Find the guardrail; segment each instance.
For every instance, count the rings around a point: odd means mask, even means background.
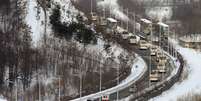
[[[164,91],[167,90],[173,86],[177,81],[179,81],[181,75],[183,70],[184,65],[184,61],[183,58],[179,52],[177,52],[177,58],[180,63],[179,69],[178,67],[175,74],[176,75],[172,75],[164,80],[158,83],[157,84],[145,89],[142,91],[135,93],[130,96],[130,100],[132,101],[139,100],[137,101],[142,100],[147,100],[160,94]]]
[[[146,72],[148,68],[147,69],[147,65],[141,57],[138,57],[136,62],[140,62],[140,63],[142,62],[143,63],[143,67],[141,68],[144,68],[142,72],[140,74],[136,75],[137,76],[133,78],[128,80],[127,82],[122,81],[119,85],[116,86],[100,92],[93,94],[88,95],[83,97],[72,100],[70,101],[85,101],[91,99],[95,100],[101,98],[101,96],[106,95],[110,95],[117,92],[122,90],[130,86],[138,80],[143,77],[144,73]],[[140,65],[138,64],[133,64],[136,65]],[[132,67],[135,68],[135,67],[136,66]]]
[[[156,96],[160,94],[164,91],[170,88],[178,81],[179,81],[181,75],[183,70],[184,62],[184,61],[180,53],[179,52],[175,52],[177,53],[177,59],[179,60],[180,64],[179,69],[178,67],[175,73],[175,75],[171,75],[164,80],[160,82],[159,82],[155,85],[153,85],[148,88],[146,88],[143,90],[133,94],[130,96],[129,96],[131,101],[138,100],[147,100],[152,97]]]

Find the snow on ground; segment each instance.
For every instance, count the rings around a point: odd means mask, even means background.
[[[5,99],[1,96],[0,97],[0,101],[8,101]]]
[[[71,101],[86,101],[88,99],[92,99],[99,98],[104,95],[109,95],[113,93],[121,90],[129,86],[130,86],[140,78],[143,76],[147,69],[147,66],[145,62],[141,57],[137,57],[132,67],[131,74],[124,80],[118,85],[114,87],[108,89],[100,92],[88,95],[81,98],[78,98]]]
[[[111,11],[111,13],[117,17],[119,19],[126,21],[130,20],[129,19],[120,9],[119,4],[118,6],[117,0],[102,0],[98,2],[98,6],[99,6],[105,9],[105,8]]]
[[[82,13],[76,9],[71,2],[71,0],[54,0],[54,3],[58,4],[59,6],[60,4],[61,10],[61,21],[63,22],[67,22],[68,23],[74,21],[76,21],[76,19],[75,19],[77,14],[81,13],[82,14],[84,13]]]
[[[32,35],[32,39],[34,46],[36,46],[44,33],[44,21],[45,19],[43,10],[40,8],[39,10],[40,12],[38,16],[37,15],[37,1],[35,0],[28,0],[27,5],[27,12],[26,19],[25,19],[27,23],[31,28]]]
[[[187,63],[187,66],[183,68],[187,68],[189,72],[188,73],[188,77],[180,83],[176,83],[171,89],[167,91],[162,93],[161,95],[150,100],[151,101],[176,101],[177,99],[178,98],[187,95],[189,93],[193,93],[198,94],[196,93],[201,93],[201,82],[200,78],[201,74],[201,53],[196,51],[192,49],[184,48],[180,46],[177,44],[176,46],[178,51],[181,53],[184,59]]]
[[[119,58],[119,56],[124,56],[121,58],[127,59],[125,58],[129,58],[129,60],[132,60],[135,56],[132,57],[129,55],[133,53],[129,53],[119,45],[118,44],[105,42],[102,38],[97,38],[97,44],[90,44],[84,47],[86,48],[88,52],[95,53],[102,55],[103,58],[105,59],[110,58],[114,59],[116,63],[120,63]],[[81,44],[77,42],[77,45],[82,48],[83,46],[84,48],[83,44]],[[111,46],[107,49],[106,50],[104,46],[106,45],[110,45]],[[133,61],[131,61],[126,62],[129,63]]]
[[[0,97],[0,101],[6,101],[8,100],[2,99]]]

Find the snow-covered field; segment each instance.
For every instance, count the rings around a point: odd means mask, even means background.
[[[196,94],[201,92],[201,79],[200,81],[201,73],[201,53],[196,51],[192,49],[184,48],[176,44],[176,46],[178,50],[182,55],[184,59],[187,62],[187,66],[183,68],[187,68],[188,70],[188,77],[184,80],[181,82],[177,83],[169,90],[163,93],[159,96],[152,99],[149,101],[176,101],[177,99],[190,93]]]
[[[124,80],[118,85],[109,89],[93,94],[87,96],[81,97],[83,98],[78,98],[71,101],[86,101],[87,99],[91,99],[98,98],[104,95],[108,95],[121,90],[127,87],[132,85],[135,82],[146,72],[147,68],[146,64],[142,58],[140,57],[138,57],[134,62],[133,66],[132,67],[131,74]]]

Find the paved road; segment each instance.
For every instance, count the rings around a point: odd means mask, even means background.
[[[145,74],[143,78],[137,81],[132,85],[119,92],[119,97],[120,99],[123,98],[127,97],[132,93],[128,90],[132,87],[136,87],[136,91],[135,92],[142,90],[150,86],[151,85],[153,85],[157,83],[155,82],[149,82],[149,77],[150,67],[152,71],[154,69],[158,68],[155,66],[157,66],[156,57],[154,56],[153,55],[150,59],[150,51],[149,49],[145,50],[141,50],[138,45],[130,45],[127,40],[123,40],[119,42],[125,41],[123,43],[119,43],[123,46],[130,46],[128,47],[123,47],[126,48],[129,50],[132,50],[133,51],[139,55],[141,56],[148,66],[149,69],[148,70]],[[110,100],[116,100],[117,98],[117,93],[113,93],[112,95],[111,93]],[[163,77],[164,78],[168,77],[170,74],[172,70],[171,68],[170,68],[167,74],[163,75]],[[170,64],[168,63],[165,65],[168,67],[170,67]],[[160,75],[161,77],[162,77],[162,75]],[[163,79],[161,78],[159,78],[161,79]]]
[[[110,95],[117,92],[118,91],[124,90],[125,89],[130,86],[142,77],[147,70],[147,66],[144,61],[141,57],[137,57],[135,62],[132,68],[131,74],[123,81],[118,85],[114,87],[107,89],[103,91],[92,94],[79,98],[72,100],[73,101],[85,101],[89,99],[97,99],[104,95]],[[135,67],[137,66],[138,68]]]

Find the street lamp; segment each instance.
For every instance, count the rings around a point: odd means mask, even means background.
[[[15,100],[18,101],[18,79],[21,79],[17,77],[15,81],[16,82],[11,81],[8,79],[5,80],[9,83],[11,83],[15,86],[16,86],[16,89],[15,94],[16,92]],[[16,84],[17,85],[15,85],[15,84]]]

